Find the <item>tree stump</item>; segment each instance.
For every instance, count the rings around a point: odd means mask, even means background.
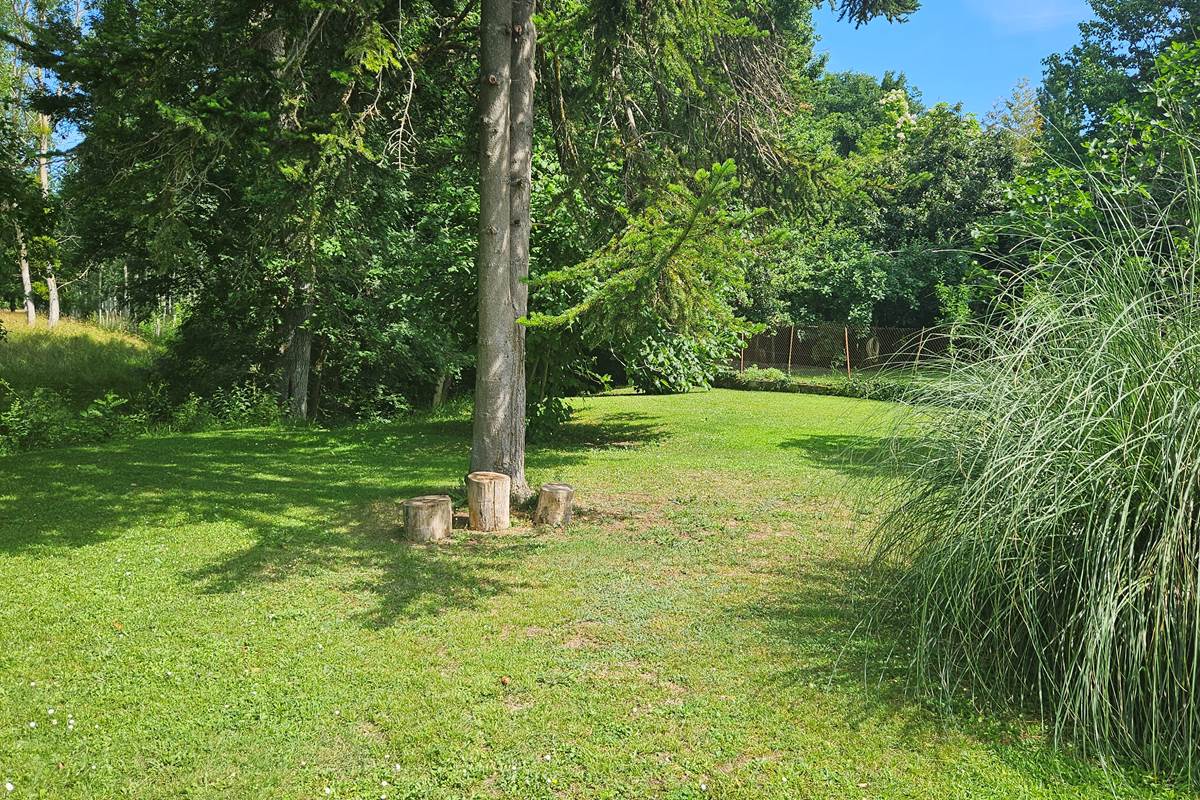
[[[421,543],[435,543],[447,540],[451,535],[453,512],[451,497],[444,495],[429,495],[410,499],[403,503],[406,533],[410,540]]]
[[[494,472],[480,471],[470,473],[467,477],[467,488],[470,529],[478,531],[492,531],[510,528],[510,501],[511,479],[508,475]]]
[[[570,523],[572,516],[572,506],[574,491],[570,485],[560,483],[544,484],[540,489],[537,506],[534,517],[534,524],[556,527],[564,527]]]

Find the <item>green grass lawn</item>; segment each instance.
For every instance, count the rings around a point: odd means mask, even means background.
[[[24,315],[0,311],[0,320],[7,332],[6,341],[0,341],[0,377],[17,390],[25,391],[40,387],[52,389],[65,395],[80,407],[110,391],[128,398],[144,385],[146,374],[156,349],[144,340],[132,335],[64,318],[54,330],[47,328],[45,317],[39,317],[36,327],[28,327]]]
[[[333,432],[254,430],[143,439],[101,447],[39,452],[0,459],[0,784],[13,783],[8,798],[646,798],[1076,798],[1177,796],[1139,773],[1108,774],[1049,749],[1034,727],[982,717],[949,721],[904,698],[900,678],[880,665],[891,644],[852,637],[865,589],[859,575],[863,536],[854,525],[856,505],[878,473],[868,456],[890,406],[841,398],[721,391],[670,397],[618,395],[580,401],[582,412],[561,438],[529,452],[530,481],[566,480],[578,487],[579,520],[565,533],[527,529],[483,536],[458,531],[454,543],[436,549],[406,545],[398,538],[398,501],[413,494],[457,490],[469,453],[469,422],[457,418]]]

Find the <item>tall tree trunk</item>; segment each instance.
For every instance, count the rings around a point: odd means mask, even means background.
[[[523,501],[533,496],[524,475],[526,425],[526,373],[525,326],[516,321],[526,316],[528,308],[528,286],[531,222],[531,178],[533,135],[533,115],[536,77],[535,60],[537,37],[533,18],[534,0],[512,0],[513,42],[511,56],[510,127],[510,286],[513,320],[512,330],[514,359],[510,420],[513,445],[511,494]]]
[[[293,305],[285,311],[284,333],[285,337],[282,352],[282,372],[280,380],[280,398],[285,407],[288,417],[301,423],[309,418],[308,398],[312,359],[312,336],[310,321],[313,311],[310,285],[303,285],[298,288],[297,296],[293,301]]]
[[[312,347],[311,366],[306,410],[309,418],[314,420],[318,418],[322,393],[326,356],[328,351],[327,342],[323,337],[315,337]]]
[[[36,309],[33,298],[31,274],[27,247],[22,230],[18,224],[14,223],[18,254],[18,259],[24,297],[24,305],[28,325],[33,327],[36,323]]]
[[[510,91],[513,0],[482,0],[480,31],[480,212],[477,261],[478,281],[478,335],[471,471],[494,471],[512,475],[521,468],[512,420],[516,366],[510,248],[511,239],[510,202]]]
[[[40,114],[38,118],[39,130],[39,140],[38,175],[43,201],[48,203],[50,195],[49,152],[51,141],[50,131],[51,127],[51,121],[48,115]],[[48,327],[53,328],[58,324],[60,317],[60,299],[58,286],[52,263],[48,263],[45,277],[48,290]],[[44,75],[39,74],[39,81],[44,85]]]

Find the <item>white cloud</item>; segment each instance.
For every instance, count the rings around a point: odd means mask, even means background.
[[[1002,32],[1014,34],[1037,33],[1073,25],[1091,16],[1087,0],[966,0],[966,5]]]

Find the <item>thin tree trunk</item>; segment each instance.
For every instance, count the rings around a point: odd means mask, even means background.
[[[512,394],[515,383],[514,323],[510,253],[510,92],[513,0],[482,0],[480,31],[480,212],[477,261],[478,281],[478,336],[471,472],[492,471],[511,475],[515,470],[512,413],[516,401]]]
[[[37,116],[38,146],[38,176],[43,202],[48,206],[51,192],[49,152],[52,144],[53,122],[50,116],[40,112]],[[47,263],[45,276],[48,289],[48,327],[52,328],[56,326],[60,317],[60,301],[57,280],[53,270],[53,263]],[[43,93],[47,90],[45,70],[39,67],[36,73],[36,80],[38,91]],[[38,24],[44,27],[46,20],[44,8],[38,7]],[[76,13],[77,24],[82,20],[82,9],[77,2]],[[60,83],[55,90],[55,96],[61,96],[63,88]]]
[[[40,142],[39,140],[38,173],[40,186],[44,203],[49,201],[50,191],[49,159],[47,154],[51,146],[50,133],[50,117],[42,113],[39,118]],[[60,317],[60,299],[57,281],[52,264],[48,264],[45,278],[48,290],[48,327],[53,328],[58,324]],[[44,82],[44,77],[39,79]]]
[[[33,327],[36,323],[36,309],[33,298],[31,274],[27,247],[22,230],[18,224],[14,223],[18,254],[18,259],[23,290],[25,311],[28,325]]]
[[[49,308],[48,313],[48,327],[53,328],[58,324],[60,317],[60,301],[59,290],[56,277],[52,271],[47,273],[46,278],[48,293]]]
[[[533,115],[536,79],[535,58],[537,39],[533,16],[535,0],[512,0],[513,43],[511,57],[510,118],[510,287],[512,297],[513,377],[510,418],[512,429],[511,489],[514,497],[523,502],[533,495],[525,479],[526,408],[527,402],[525,326],[516,321],[526,316],[528,308],[528,287],[531,223],[531,194],[533,131]]]

